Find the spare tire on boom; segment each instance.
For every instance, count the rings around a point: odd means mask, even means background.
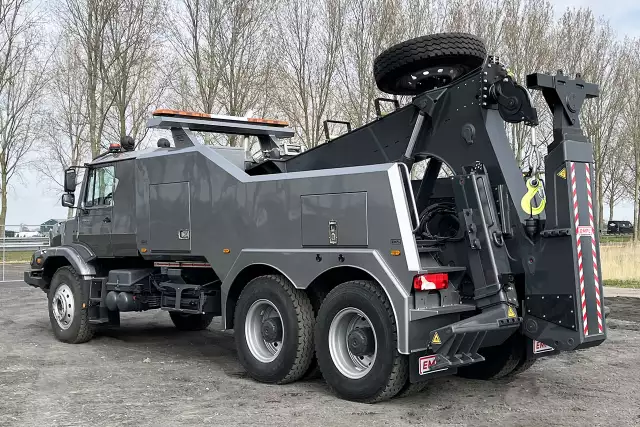
[[[448,85],[460,77],[479,67],[484,63],[486,56],[486,49],[482,40],[473,35],[464,33],[440,33],[415,38],[392,46],[380,54],[374,61],[374,75],[378,88],[384,92],[396,95],[417,95],[428,90]]]

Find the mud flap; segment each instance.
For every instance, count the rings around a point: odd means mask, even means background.
[[[525,354],[526,360],[536,359],[541,357],[550,356],[556,355],[560,353],[560,350],[539,341],[531,339],[532,338],[525,337],[525,344],[526,348]]]
[[[573,350],[598,345],[604,341],[606,337],[599,251],[599,238],[594,209],[596,205],[593,173],[591,144],[573,141],[563,141],[545,158],[547,191],[546,224],[532,252],[525,261],[525,297],[523,308],[525,336],[561,351]]]

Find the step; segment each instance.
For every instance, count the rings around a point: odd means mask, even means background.
[[[414,309],[410,309],[410,321],[420,320],[420,319],[442,315],[447,314],[460,313],[465,312],[472,311],[476,310],[476,306],[472,304],[460,304],[456,305],[446,306],[430,308]]]
[[[520,325],[522,319],[518,317],[509,317],[508,305],[503,304],[488,309],[476,315],[430,332],[430,347],[438,357],[438,363],[444,369],[453,368],[483,361],[484,359],[477,351],[483,345],[497,345],[513,333]]]

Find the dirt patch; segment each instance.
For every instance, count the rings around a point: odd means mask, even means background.
[[[614,297],[610,298],[605,298],[604,304],[611,309],[610,317],[614,319],[623,320],[633,322],[640,322],[640,298],[626,297]]]
[[[184,425],[371,426],[375,425],[512,426],[640,425],[640,398],[636,389],[640,381],[638,358],[640,351],[640,301],[627,298],[606,298],[606,304],[611,308],[609,338],[602,346],[541,360],[528,371],[509,381],[482,382],[452,377],[437,379],[420,395],[373,405],[358,404],[337,399],[322,380],[303,381],[283,386],[264,385],[247,378],[236,358],[232,334],[216,331],[217,323],[204,332],[182,333],[174,329],[166,313],[158,311],[122,316],[122,328],[105,330],[87,344],[67,345],[55,340],[50,330],[45,294],[22,283],[0,284],[0,410],[2,426],[177,426]]]

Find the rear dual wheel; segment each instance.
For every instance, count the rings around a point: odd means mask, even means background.
[[[324,298],[319,308],[314,310],[307,294],[295,288],[285,277],[278,275],[257,277],[247,285],[240,295],[235,312],[235,338],[240,362],[251,377],[261,382],[282,384],[292,382],[304,376],[312,366],[313,354],[313,326],[315,321],[315,354],[318,365],[327,383],[340,397],[361,402],[372,403],[391,398],[401,392],[412,394],[422,388],[408,384],[408,358],[397,351],[397,331],[393,310],[383,291],[372,281],[353,281],[339,285]],[[313,315],[317,309],[317,318]]]
[[[485,361],[477,363],[464,367],[458,369],[458,375],[465,378],[487,380],[493,380],[516,375],[529,369],[534,363],[536,359],[527,359],[525,344],[526,340],[522,334],[516,332],[503,343],[497,346],[479,349],[479,353],[485,358]]]
[[[278,275],[259,276],[249,282],[240,295],[236,308],[234,324],[236,345],[240,362],[251,377],[261,382],[283,384],[299,380],[307,371],[313,358],[313,331],[314,313],[308,297],[305,292],[297,289],[284,276]]]
[[[317,360],[325,380],[340,397],[351,400],[368,403],[376,402],[391,398],[400,392],[406,385],[408,378],[407,357],[397,352],[397,331],[394,314],[384,292],[374,282],[358,280],[342,284],[333,289],[324,300],[318,313],[315,329],[315,343]]]

